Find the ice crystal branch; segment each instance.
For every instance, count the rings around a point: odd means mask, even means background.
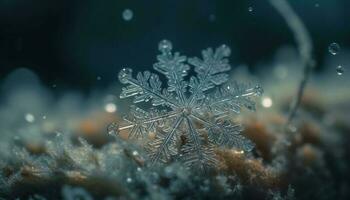
[[[156,57],[158,61],[152,68],[167,78],[167,87],[163,85],[158,75],[148,71],[137,73],[136,77],[132,77],[132,70],[128,68],[121,70],[119,77],[120,83],[127,85],[122,88],[121,98],[133,97],[134,106],[132,104],[130,114],[124,118],[124,124],[120,125],[115,123],[109,127],[109,132],[117,135],[122,131],[128,131],[128,139],[143,139],[146,143],[146,148],[149,153],[149,160],[152,165],[161,162],[167,162],[174,159],[183,161],[186,165],[204,170],[208,167],[215,166],[217,162],[214,151],[214,146],[230,148],[234,148],[245,151],[250,151],[254,145],[240,134],[242,127],[232,122],[229,117],[240,112],[241,108],[244,107],[250,110],[255,110],[255,104],[252,98],[261,95],[262,91],[260,85],[248,86],[235,83],[227,84],[229,77],[227,73],[231,68],[227,58],[230,54],[230,49],[225,44],[215,49],[209,48],[202,51],[202,58],[188,58],[177,52],[172,53],[172,45],[167,39],[158,43],[161,54]],[[135,105],[141,102],[151,102],[152,107],[148,112]],[[195,76],[188,77],[192,65],[194,68]]]
[[[292,121],[297,111],[302,99],[303,94],[307,84],[308,80],[315,65],[315,61],[312,57],[312,53],[313,49],[312,41],[306,28],[301,20],[291,7],[286,0],[270,0],[271,5],[278,11],[285,20],[288,25],[292,31],[294,35],[302,61],[303,67],[303,76],[299,84],[297,94],[291,106],[291,108],[286,125],[288,126]]]

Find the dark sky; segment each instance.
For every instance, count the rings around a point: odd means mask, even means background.
[[[128,67],[144,69],[150,68],[155,61],[158,42],[164,38],[171,40],[175,49],[189,56],[199,56],[200,50],[210,46],[214,47],[225,43],[232,47],[233,51],[231,58],[232,64],[246,63],[250,65],[271,60],[276,50],[283,45],[293,44],[293,36],[281,17],[276,12],[266,0],[222,0],[218,1],[208,0],[122,0],[105,0],[101,1],[93,0],[48,0],[44,1],[36,0],[0,0],[0,80],[4,78],[8,73],[19,67],[28,67],[38,74],[45,84],[60,84],[70,88],[86,90],[93,86],[103,86],[115,81],[119,70],[123,67]],[[338,42],[344,49],[350,45],[350,26],[348,25],[350,2],[346,0],[289,0],[296,11],[304,21],[314,41],[316,58],[321,64],[327,52],[327,46],[332,42]],[[122,16],[123,10],[129,8],[135,15],[131,21],[123,21]],[[96,82],[96,76],[101,76],[103,80]],[[215,15],[215,21],[210,21],[210,15]],[[254,9],[251,13],[247,10],[250,6]]]

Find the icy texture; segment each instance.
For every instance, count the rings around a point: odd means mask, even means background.
[[[214,152],[214,146],[232,148],[246,152],[252,150],[253,144],[241,135],[242,127],[232,122],[230,116],[240,113],[241,108],[245,107],[251,110],[255,110],[255,103],[251,98],[262,94],[262,88],[258,85],[252,87],[235,83],[225,84],[229,79],[228,72],[231,68],[227,58],[230,54],[230,49],[225,45],[218,47],[215,51],[211,48],[202,51],[202,58],[187,58],[178,52],[172,53],[172,45],[170,41],[164,40],[159,43],[159,50],[161,54],[157,56],[158,62],[153,65],[154,70],[166,77],[167,88],[161,81],[158,75],[148,71],[137,73],[136,77],[132,77],[132,69],[126,68],[119,73],[119,81],[127,86],[122,88],[121,98],[134,97],[133,103],[130,114],[124,118],[125,124],[112,124],[109,128],[109,133],[118,135],[120,131],[127,130],[129,134],[129,139],[144,139],[146,148],[149,153],[150,162],[152,165],[161,162],[167,162],[171,160],[181,160],[186,166],[204,170],[208,167],[216,165],[217,161]],[[135,105],[142,102],[150,102],[152,106],[148,111]],[[196,75],[192,76],[191,66]]]

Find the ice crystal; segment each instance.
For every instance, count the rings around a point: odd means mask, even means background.
[[[121,125],[114,123],[109,128],[109,134],[118,134],[124,130],[128,132],[129,139],[142,139],[149,154],[149,160],[151,164],[173,160],[181,160],[186,166],[204,169],[213,166],[217,163],[213,147],[235,148],[245,152],[251,151],[254,145],[247,139],[241,135],[242,127],[232,121],[232,114],[238,114],[243,106],[251,110],[255,110],[255,104],[251,97],[261,95],[262,88],[258,85],[252,87],[236,83],[226,84],[229,79],[228,71],[232,69],[227,58],[230,54],[230,48],[225,45],[218,47],[215,51],[211,48],[202,51],[202,58],[188,58],[177,52],[173,53],[171,41],[164,40],[159,43],[159,50],[161,54],[157,56],[157,62],[153,66],[154,70],[165,76],[167,83],[166,88],[162,83],[158,75],[149,71],[139,72],[134,79],[131,68],[123,68],[119,74],[119,81],[127,86],[122,88],[120,98],[134,97],[133,103],[130,114],[124,118],[125,123]],[[150,102],[150,109],[146,110],[135,105],[142,102]],[[192,73],[191,67],[195,68]]]

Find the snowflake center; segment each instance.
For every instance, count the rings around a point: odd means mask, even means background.
[[[188,116],[191,115],[192,109],[187,107],[186,107],[182,109],[182,113],[184,116]]]

